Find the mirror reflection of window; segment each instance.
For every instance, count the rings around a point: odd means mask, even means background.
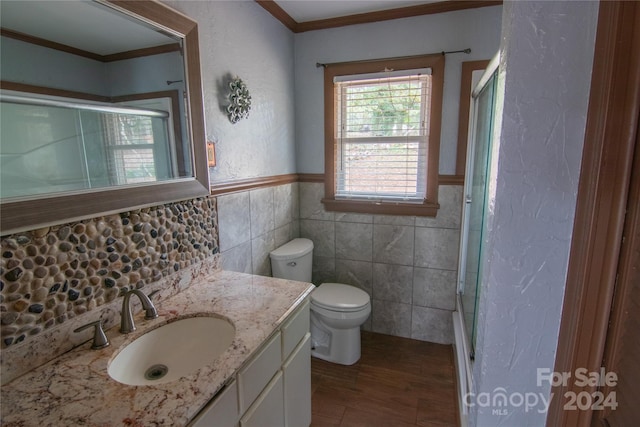
[[[168,180],[180,176],[178,164],[178,147],[176,147],[174,121],[150,117],[118,115],[116,129],[107,140],[111,151],[111,158],[115,163],[111,175],[116,177],[115,185]],[[174,117],[172,99],[164,97],[128,101],[121,103],[127,106],[157,111],[167,112],[170,117]]]
[[[109,135],[106,139],[105,149],[107,150],[107,158],[110,175],[114,185],[156,181],[155,160],[153,150],[153,141],[154,135],[151,117],[140,117],[115,114],[102,117],[105,130],[105,134]]]

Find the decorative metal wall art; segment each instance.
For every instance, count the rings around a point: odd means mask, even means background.
[[[236,78],[229,83],[230,89],[229,98],[230,103],[227,108],[227,112],[229,119],[233,124],[237,123],[240,119],[248,117],[251,106],[251,97],[245,83],[240,78]]]

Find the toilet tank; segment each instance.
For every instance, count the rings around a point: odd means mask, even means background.
[[[305,238],[296,238],[271,252],[270,253],[272,272],[273,277],[299,281],[306,282],[311,282],[312,270],[313,242]]]

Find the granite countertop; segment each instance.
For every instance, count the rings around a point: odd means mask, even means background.
[[[112,345],[102,350],[91,350],[88,342],[17,378],[1,388],[1,407],[2,425],[11,426],[66,426],[70,425],[111,426],[186,425],[225,383],[279,326],[313,289],[311,284],[231,272],[219,271],[176,295],[156,304],[159,317],[153,320],[144,320],[142,312],[135,316],[137,331],[123,336],[115,326],[106,332]],[[235,325],[235,337],[233,343],[217,360],[187,376],[175,381],[157,385],[129,386],[112,380],[107,373],[107,365],[120,348],[143,334],[176,318],[202,316],[211,315],[226,318]]]

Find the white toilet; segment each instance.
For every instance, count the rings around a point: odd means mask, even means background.
[[[331,362],[346,365],[351,365],[358,361],[361,353],[360,334],[360,327],[369,316],[371,311],[370,298],[368,294],[359,288],[345,284],[333,283],[323,283],[311,293],[311,334],[312,356]],[[276,249],[270,253],[273,277],[307,282],[311,282],[312,268],[313,243],[310,239],[297,238]]]

